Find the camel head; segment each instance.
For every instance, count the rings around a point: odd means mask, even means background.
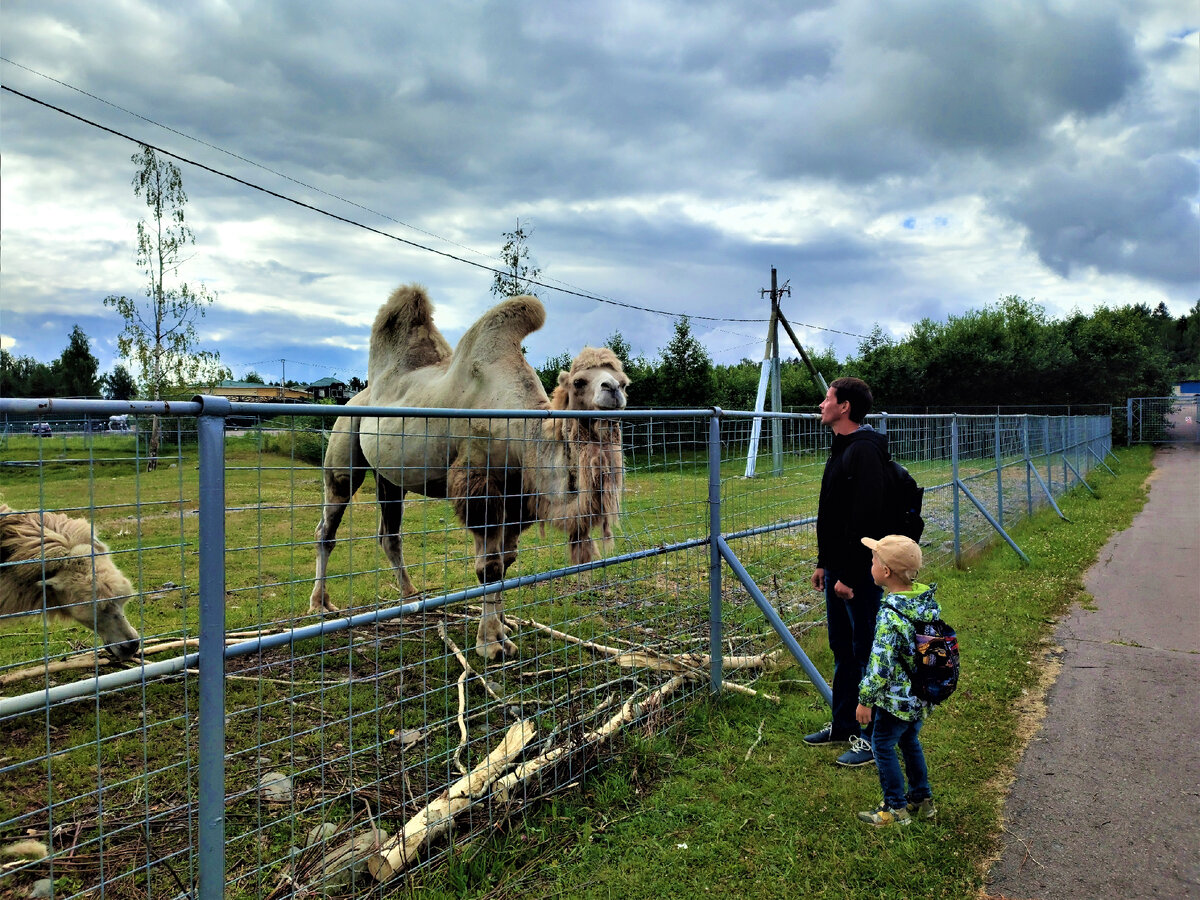
[[[126,618],[124,607],[134,590],[131,582],[113,563],[104,544],[97,542],[95,546],[86,544],[72,547],[66,557],[48,557],[44,559],[45,577],[41,584],[47,592],[46,606],[49,611],[63,615],[95,630],[103,645],[118,659],[129,659],[137,653],[141,645],[140,636]]]
[[[627,390],[630,380],[625,373],[620,359],[608,348],[585,347],[573,361],[570,371],[560,371],[557,386],[551,399],[551,408],[577,410],[623,410],[627,403]]]

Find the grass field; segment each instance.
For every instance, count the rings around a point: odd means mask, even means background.
[[[310,827],[331,822],[347,834],[365,822],[364,808],[390,832],[489,751],[515,718],[532,718],[548,742],[602,719],[615,701],[646,695],[666,677],[652,670],[619,668],[574,643],[522,626],[520,658],[456,687],[462,668],[447,646],[474,647],[473,621],[460,608],[329,635],[230,661],[227,671],[228,858],[232,896],[282,896],[288,879],[318,869],[323,846],[297,854]],[[738,823],[708,807],[739,808],[730,792],[780,806],[763,824],[763,840],[796,812],[767,774],[783,762],[788,733],[823,721],[816,695],[790,670],[761,676],[755,687],[784,697],[780,706],[741,696],[709,704],[701,678],[671,697],[667,718],[684,720],[677,739],[636,733],[612,745],[619,758],[602,763],[594,752],[573,755],[514,807],[473,812],[458,831],[471,841],[438,874],[402,889],[456,895],[516,894],[673,895],[677,889],[637,871],[671,868],[692,859],[669,840],[654,852],[637,839],[608,865],[593,855],[616,834],[615,809],[631,823],[653,823],[660,802],[672,834],[746,832],[755,816]],[[194,842],[196,687],[194,674],[175,677],[7,721],[0,742],[6,790],[0,797],[0,842],[28,832],[50,834],[55,850],[73,849],[54,870],[64,896],[88,892],[104,867],[129,872],[106,888],[106,896],[161,896],[189,873]],[[92,519],[141,593],[127,609],[147,642],[196,637],[197,475],[194,444],[168,445],[156,473],[145,473],[128,435],[43,439],[11,436],[0,452],[6,475],[0,498],[15,508],[71,509]],[[227,441],[227,629],[243,635],[317,621],[307,614],[313,559],[312,532],[320,513],[320,471],[288,450],[254,435]],[[614,647],[674,654],[706,651],[708,548],[698,547],[508,593],[509,613]],[[702,456],[682,443],[674,450],[630,455],[622,529],[612,553],[640,550],[703,536],[707,529],[707,474]],[[723,463],[723,528],[730,531],[813,514],[822,458],[800,453],[789,458],[784,478],[739,479],[744,459]],[[475,583],[469,540],[443,502],[415,498],[405,505],[406,555],[414,581],[432,595]],[[802,635],[821,613],[807,582],[813,554],[811,527],[740,540],[735,548],[757,582]],[[400,600],[376,545],[370,477],[340,532],[330,589],[339,605],[366,608]],[[93,646],[90,631],[26,618],[0,622],[0,675]],[[779,647],[743,590],[727,577],[724,590],[727,655],[769,652]],[[1027,614],[1045,600],[1012,601],[975,646],[1027,653],[1026,636],[1003,637],[1011,617],[1043,629],[1053,609]],[[566,562],[560,535],[526,532],[514,574],[542,571]],[[756,840],[747,855],[768,897],[776,879],[795,876]],[[267,771],[284,771],[295,780],[295,794],[285,805],[264,803],[255,785]],[[968,682],[946,715],[979,702],[1002,713],[996,685]],[[483,839],[527,804],[531,815],[527,826],[506,825],[512,837]],[[699,807],[670,794],[682,770],[706,779],[681,785]],[[828,671],[820,630],[804,638],[806,649]],[[45,675],[2,687],[5,697],[45,685]],[[926,484],[946,478],[945,464],[927,464],[917,477]],[[710,886],[750,878],[737,864]],[[763,735],[744,762],[747,723]],[[832,778],[825,812],[849,782]],[[989,733],[998,760],[1012,739]],[[934,515],[933,542],[945,544]],[[947,571],[943,583],[971,574]],[[966,884],[958,867],[949,884]],[[1142,462],[1127,453],[1130,474]]]
[[[516,833],[477,844],[461,853],[438,885],[420,896],[485,898],[518,897],[651,898],[693,896],[756,898],[972,898],[986,894],[982,876],[999,845],[1001,807],[1017,760],[1039,717],[1056,653],[1049,640],[1055,622],[1072,604],[1089,602],[1081,579],[1110,535],[1128,525],[1144,503],[1152,450],[1141,447],[1119,451],[1118,477],[1093,478],[1098,500],[1080,487],[1059,500],[1070,524],[1045,510],[1013,532],[1034,563],[1026,567],[1003,545],[981,555],[963,570],[941,569],[927,574],[938,583],[944,614],[958,629],[963,656],[961,689],[932,716],[922,734],[939,811],[938,818],[900,831],[871,829],[855,821],[856,811],[874,807],[880,796],[875,769],[845,770],[832,765],[836,752],[805,747],[798,738],[827,721],[827,710],[791,670],[764,678],[759,686],[783,694],[779,707],[731,693],[693,708],[672,740],[654,739],[628,748],[623,759],[568,800],[551,801],[544,815],[526,828],[537,837]],[[829,671],[830,660],[819,631],[802,642],[822,671]]]

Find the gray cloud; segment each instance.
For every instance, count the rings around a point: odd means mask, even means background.
[[[1135,163],[1127,160],[1112,161],[1095,170],[1069,171],[1058,168],[1043,168],[1004,205],[1009,213],[1029,229],[1028,241],[1045,264],[1064,277],[1069,277],[1074,266],[1092,266],[1103,272],[1120,272],[1195,286],[1200,278],[1200,230],[1192,201],[1200,188],[1196,166],[1180,156],[1168,155]]]

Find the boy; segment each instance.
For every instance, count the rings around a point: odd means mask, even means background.
[[[907,536],[889,535],[878,540],[865,537],[860,541],[872,551],[871,577],[886,593],[879,608],[869,664],[860,683],[856,720],[864,727],[873,721],[873,749],[884,800],[875,810],[857,813],[859,820],[876,827],[910,824],[914,815],[929,819],[936,815],[919,733],[932,705],[914,697],[905,660],[912,660],[915,650],[915,628],[909,619],[930,620],[941,616],[934,594],[936,588],[915,582],[923,558],[919,546]],[[895,747],[899,746],[908,780],[907,794]]]

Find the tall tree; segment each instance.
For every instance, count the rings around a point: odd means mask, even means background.
[[[674,336],[662,351],[661,376],[654,402],[668,408],[688,408],[710,404],[713,390],[711,359],[701,343],[691,332],[690,319],[682,315],[676,322]]]
[[[113,295],[104,299],[105,305],[115,308],[125,322],[117,341],[121,355],[137,365],[147,398],[155,400],[202,380],[210,380],[219,362],[219,353],[198,349],[195,325],[215,299],[202,284],[195,289],[183,281],[168,286],[168,279],[176,279],[187,248],[195,244],[194,232],[186,225],[184,210],[187,201],[179,168],[146,146],[131,158],[138,169],[132,181],[135,196],[143,198],[150,211],[150,218],[137,221],[138,244],[137,261],[147,277],[145,300]],[[156,469],[161,432],[157,415],[153,419],[147,469]]]
[[[57,381],[51,367],[31,357],[14,355],[7,350],[0,350],[0,397],[50,397],[58,394]]]
[[[527,228],[521,224],[518,217],[515,230],[502,233],[505,241],[501,251],[503,270],[495,272],[491,292],[498,297],[503,298],[525,294],[538,296],[530,281],[538,278],[541,273],[540,268],[531,265],[529,248],[527,242],[532,233],[532,228]]]
[[[632,348],[629,342],[618,329],[612,333],[606,340],[605,345],[614,352],[624,367],[628,368],[633,361],[632,354]]]
[[[102,390],[106,399],[117,400],[128,400],[135,399],[138,393],[136,382],[126,367],[118,363],[111,372],[100,379]]]
[[[57,391],[63,396],[86,398],[99,396],[100,388],[98,377],[99,361],[92,352],[87,336],[76,323],[70,334],[68,345],[52,366],[58,385]]]

